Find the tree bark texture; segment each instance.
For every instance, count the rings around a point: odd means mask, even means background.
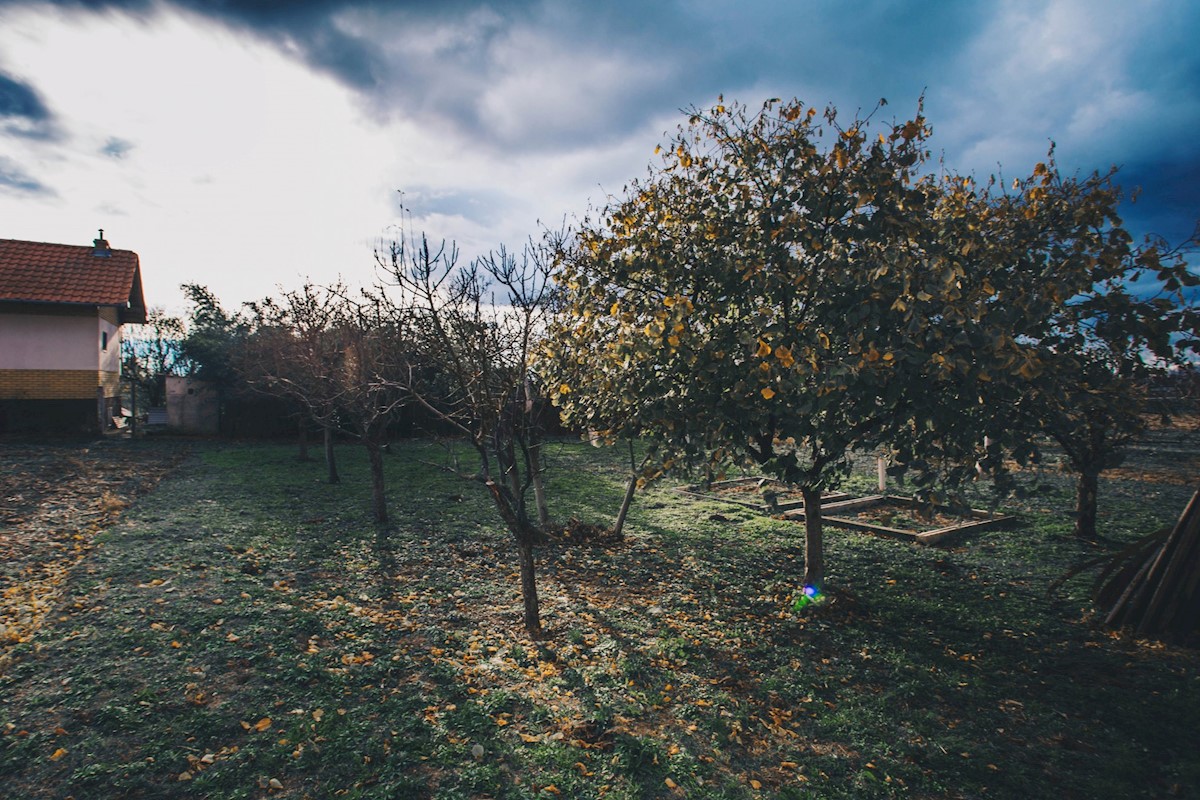
[[[535,639],[540,639],[542,635],[540,620],[540,606],[537,592],[534,553],[534,546],[538,533],[518,512],[499,484],[495,480],[489,479],[484,482],[491,494],[499,514],[514,537],[519,556],[521,585],[524,609],[523,620],[527,632]]]
[[[1098,472],[1093,470],[1085,470],[1080,473],[1077,491],[1076,518],[1074,535],[1078,538],[1089,541],[1097,540],[1096,520],[1097,521]]]
[[[372,483],[372,503],[374,519],[377,524],[385,524],[389,521],[386,500],[383,457],[380,442],[372,438],[366,438],[364,444],[368,453]]]
[[[630,475],[625,494],[615,523],[613,529],[613,536],[618,539],[623,539],[623,527],[634,497],[637,486],[638,475],[635,473]]]
[[[543,477],[543,473],[541,461],[541,442],[536,442],[529,447],[529,464],[532,472],[531,476],[539,524],[544,530],[548,528],[551,522]]]
[[[518,543],[518,550],[520,565],[520,573],[523,603],[523,621],[526,629],[534,639],[541,638],[542,633],[540,623],[540,607],[537,589],[535,568],[534,549],[532,543]]]

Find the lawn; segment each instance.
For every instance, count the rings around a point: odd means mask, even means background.
[[[39,606],[11,617],[0,665],[0,796],[15,798],[683,798],[1030,798],[1200,797],[1200,657],[1195,651],[1104,632],[1088,620],[1086,575],[1047,598],[1046,585],[1096,549],[1070,541],[1071,484],[1053,473],[1030,498],[1003,504],[1016,523],[932,548],[838,530],[827,531],[829,601],[797,612],[793,606],[803,559],[801,526],[733,504],[688,497],[661,483],[636,498],[624,543],[554,544],[539,549],[539,583],[548,640],[534,643],[521,630],[516,558],[482,488],[441,471],[445,452],[425,442],[396,443],[386,461],[393,526],[380,532],[370,522],[365,454],[348,443],[339,450],[344,483],[328,486],[320,462],[299,462],[291,446],[201,442],[113,442],[90,447],[111,462],[126,456],[173,469],[160,483],[112,483],[78,514],[48,520],[35,509],[8,512],[1,540],[24,566],[3,573],[8,607]],[[1198,439],[1194,429],[1159,431],[1125,468],[1102,482],[1101,529],[1115,544],[1174,521],[1193,489]],[[622,459],[615,453],[567,441],[550,448],[549,492],[556,517],[610,525],[623,491]],[[54,578],[37,571],[18,550],[34,528],[53,544]],[[29,446],[0,442],[0,459],[11,468],[34,456]],[[866,461],[850,487],[872,491],[874,466]],[[6,483],[0,495],[26,496]]]

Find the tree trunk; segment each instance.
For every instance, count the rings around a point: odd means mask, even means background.
[[[517,465],[515,451],[510,442],[505,445],[505,451],[503,467],[505,471],[511,493],[513,498],[513,502],[519,507],[523,506],[524,494],[522,491],[521,478]]]
[[[523,618],[524,626],[531,637],[538,640],[542,637],[534,558],[534,546],[537,534],[505,495],[500,485],[495,480],[487,479],[485,484],[492,496],[498,512],[514,537],[520,561],[520,577],[524,609]]]
[[[1091,469],[1084,469],[1079,475],[1076,510],[1075,537],[1084,540],[1093,541],[1097,539],[1096,521],[1097,517],[1097,501],[1099,472]]]
[[[323,430],[324,448],[324,452],[327,469],[327,479],[329,484],[336,484],[340,482],[340,478],[336,464],[334,446],[334,432],[331,426],[325,426]]]
[[[518,543],[518,552],[520,564],[520,574],[523,603],[523,620],[525,628],[532,638],[541,639],[542,631],[540,623],[540,608],[537,590],[533,544],[529,542]]]
[[[620,509],[612,531],[615,538],[623,540],[623,527],[636,490],[638,477],[636,473],[630,474],[630,476]]]
[[[532,482],[537,510],[539,524],[545,531],[550,525],[550,516],[543,478],[541,461],[540,457],[541,447],[540,442],[535,442],[529,448],[529,459]]]
[[[805,518],[805,570],[804,583],[806,588],[811,587],[818,592],[822,592],[824,579],[823,532],[820,490],[802,488]]]
[[[385,488],[383,456],[380,442],[373,437],[368,437],[363,440],[368,453],[372,483],[372,504],[374,520],[378,524],[382,525],[388,522],[388,517]]]

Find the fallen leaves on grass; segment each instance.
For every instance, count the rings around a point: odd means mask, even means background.
[[[0,444],[0,460],[6,465],[0,480],[0,500],[3,504],[0,521],[6,528],[0,540],[0,669],[4,668],[10,646],[28,641],[58,605],[68,572],[93,547],[94,535],[115,522],[137,497],[148,491],[184,456],[185,450],[172,447],[124,447],[122,442],[104,442],[86,446]]]

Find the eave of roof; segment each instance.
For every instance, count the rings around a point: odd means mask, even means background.
[[[0,302],[16,302],[73,305],[107,306],[119,308],[121,322],[146,322],[146,313],[138,256],[134,251],[106,249],[101,251],[94,247],[0,239]]]

